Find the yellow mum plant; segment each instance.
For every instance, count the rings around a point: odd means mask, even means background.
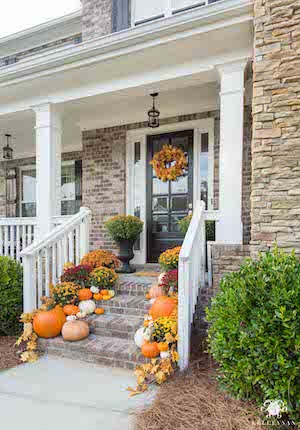
[[[78,301],[77,294],[78,292],[82,287],[74,283],[70,282],[63,282],[54,286],[50,286],[50,289],[51,297],[55,302],[56,303],[62,306],[64,306],[68,304],[74,304]]]
[[[95,269],[90,273],[89,282],[88,282],[90,286],[99,287],[97,288],[107,289],[111,290],[116,282],[117,278],[116,272],[112,269],[104,267],[100,267]]]
[[[172,249],[169,249],[160,255],[159,259],[159,263],[162,269],[167,272],[173,269],[178,269],[179,258],[180,250],[181,252],[181,248],[180,246]]]

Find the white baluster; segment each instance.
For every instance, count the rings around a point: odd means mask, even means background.
[[[12,224],[9,228],[10,245],[9,254],[11,258],[14,258],[15,256],[15,228]]]
[[[4,255],[7,256],[8,256],[8,226],[4,226]]]
[[[80,230],[78,225],[75,230],[75,234],[76,248],[76,265],[78,265],[80,261]]]
[[[38,302],[40,305],[40,298],[44,295],[43,292],[43,267],[42,262],[43,264],[42,256],[40,253],[37,258],[37,262],[38,280]]]
[[[47,247],[45,250],[45,295],[49,297],[50,295],[49,285],[50,279],[50,267],[49,254],[49,250]]]
[[[73,231],[68,234],[69,253],[69,257],[68,261],[74,263],[74,233]]]
[[[68,237],[66,236],[64,236],[62,241],[63,249],[63,265],[68,262],[69,262],[68,253]]]
[[[20,252],[20,227],[18,224],[16,227],[16,258],[19,262],[20,260],[20,254],[19,256]]]
[[[24,250],[27,246],[26,230],[26,226],[24,224],[22,227],[22,250]]]
[[[32,242],[32,225],[28,225],[28,244],[29,246]]]
[[[52,284],[55,285],[57,284],[57,250],[55,242],[52,246]]]
[[[63,269],[62,260],[62,244],[60,239],[57,244],[57,274],[58,278],[60,278],[62,274]]]

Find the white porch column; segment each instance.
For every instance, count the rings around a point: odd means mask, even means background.
[[[242,243],[243,237],[243,227],[241,218],[242,214],[242,170],[243,148],[243,129],[244,95],[244,72],[247,61],[242,61],[218,66],[218,70],[220,77],[221,88],[220,95],[220,171],[219,175],[220,185],[220,208],[221,218],[216,227],[217,240],[232,243]]]
[[[53,216],[61,214],[60,203],[61,175],[61,123],[60,116],[51,103],[41,105],[32,107],[36,114],[36,162],[37,184],[36,194],[37,208],[37,237],[40,238],[49,232],[53,227]]]

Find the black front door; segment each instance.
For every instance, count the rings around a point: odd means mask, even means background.
[[[157,262],[159,255],[167,249],[182,245],[184,236],[179,232],[178,221],[185,217],[192,208],[193,196],[193,130],[172,133],[152,136],[148,136],[147,145],[147,241],[148,245],[147,250],[147,262]],[[173,146],[179,147],[184,151],[188,161],[188,167],[184,175],[176,181],[163,182],[156,177],[151,165],[149,163],[153,157],[154,153],[160,151],[165,144],[169,144]]]

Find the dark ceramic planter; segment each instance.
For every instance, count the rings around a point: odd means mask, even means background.
[[[121,262],[121,266],[115,270],[117,271],[115,272],[122,273],[134,273],[136,270],[130,266],[130,260],[132,260],[134,256],[133,248],[135,241],[129,240],[119,240],[121,241],[117,241],[117,242],[119,246],[119,253],[117,257]]]

